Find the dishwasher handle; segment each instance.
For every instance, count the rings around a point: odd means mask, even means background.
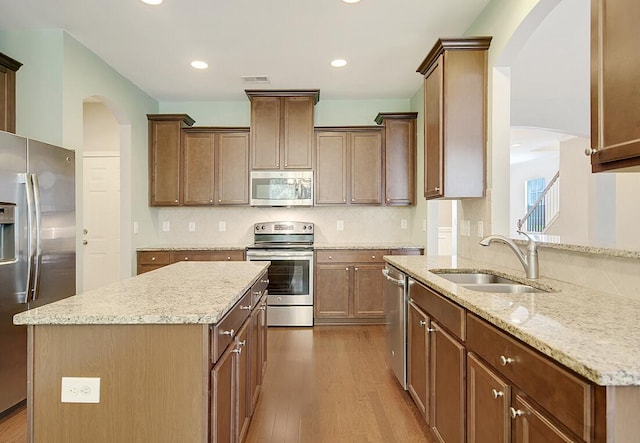
[[[392,282],[396,285],[401,287],[405,287],[405,283],[404,279],[398,279],[394,278],[389,275],[389,269],[383,269],[382,272],[386,278],[388,280]]]

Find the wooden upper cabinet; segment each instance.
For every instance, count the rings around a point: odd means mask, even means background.
[[[150,206],[180,206],[182,173],[181,168],[181,154],[182,128],[190,126],[195,122],[192,118],[185,114],[148,114],[149,130],[149,169],[150,191]]]
[[[214,134],[209,132],[191,132],[185,131],[183,139],[183,195],[182,202],[186,205],[205,205],[214,203],[214,140]]]
[[[640,29],[637,24],[640,19],[640,2],[624,0],[592,0],[591,57],[591,139],[592,149],[591,163],[593,172],[620,170],[627,168],[640,172],[640,85],[637,78],[637,71],[640,64],[640,54],[637,49],[637,43],[640,38]]]
[[[251,101],[251,166],[252,170],[307,169],[312,169],[313,165],[314,119],[314,107],[319,98],[319,90],[245,90]]]
[[[8,132],[15,133],[16,129],[16,73],[23,64],[2,53],[0,53],[0,130]]]
[[[315,204],[320,205],[359,204],[378,205],[382,204],[382,192],[384,180],[382,164],[383,152],[383,128],[375,126],[362,126],[360,127],[324,127],[316,128],[316,155]]]
[[[220,205],[249,205],[249,133],[245,132],[217,133],[217,148],[216,152],[217,176],[216,182],[217,202]]]
[[[416,151],[416,126],[417,112],[403,112],[401,113],[379,113],[375,119],[375,123],[384,125],[385,130],[384,155],[385,186],[384,201],[385,205],[415,205]]]
[[[485,181],[486,110],[487,102],[487,52],[492,37],[475,37],[473,38],[440,39],[432,49],[419,67],[417,71],[425,76],[424,90],[425,96],[425,168],[424,195],[426,199],[441,198],[455,199],[484,196]]]

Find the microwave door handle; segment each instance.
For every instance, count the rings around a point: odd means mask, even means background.
[[[25,194],[27,217],[27,267],[25,287],[25,293],[24,304],[28,303],[31,292],[32,278],[33,271],[34,245],[33,227],[34,223],[34,210],[33,212],[34,200],[32,182],[28,174],[20,174],[20,182],[25,184]]]
[[[31,178],[33,186],[35,221],[35,246],[34,269],[34,275],[32,291],[32,299],[34,302],[37,298],[39,293],[39,288],[41,273],[42,252],[41,239],[41,198],[39,184],[39,180],[37,174],[32,174]]]

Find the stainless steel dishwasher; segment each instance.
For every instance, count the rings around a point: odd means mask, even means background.
[[[406,327],[407,317],[407,278],[405,274],[390,265],[386,265],[385,269],[382,271],[386,278],[385,289],[384,287],[386,323],[386,358],[387,366],[391,369],[402,386],[406,391],[407,387],[407,368],[406,363],[407,341],[407,331]]]

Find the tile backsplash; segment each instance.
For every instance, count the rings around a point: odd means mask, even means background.
[[[418,230],[413,227],[414,215],[411,207],[351,207],[276,208],[231,207],[219,208],[157,208],[156,213],[157,243],[164,245],[250,245],[253,241],[253,224],[257,222],[288,220],[311,222],[315,223],[315,242],[320,243],[358,243],[411,242],[423,246],[426,239],[412,238]],[[169,231],[162,230],[167,221]],[[337,229],[340,221],[343,229]],[[195,230],[189,231],[190,224]]]

